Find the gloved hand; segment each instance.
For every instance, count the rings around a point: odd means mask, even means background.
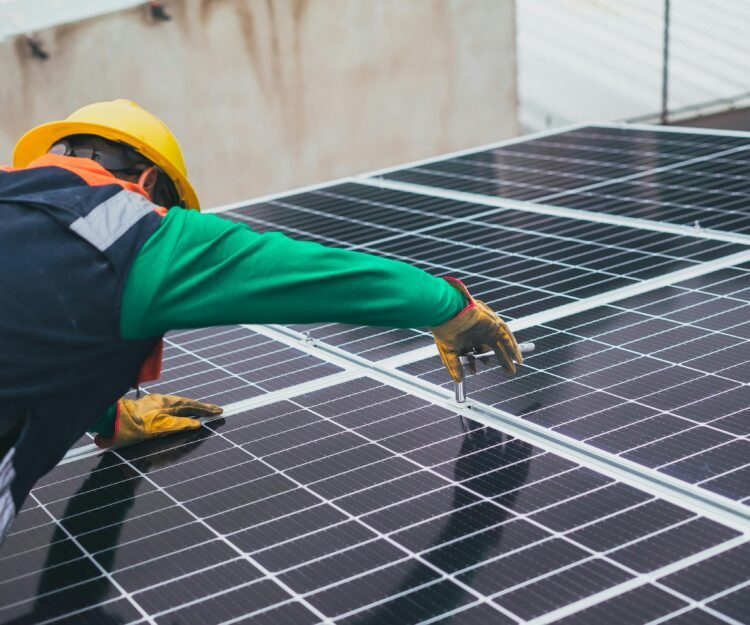
[[[500,318],[484,303],[472,297],[462,282],[454,278],[445,278],[450,284],[464,295],[468,304],[457,316],[438,326],[430,328],[434,338],[443,363],[455,382],[461,382],[465,376],[459,356],[474,352],[479,353],[494,351],[498,361],[510,374],[515,374],[516,370],[515,362],[521,364],[523,359],[515,338],[505,322]]]
[[[172,433],[200,427],[200,421],[193,417],[217,416],[223,412],[222,408],[216,405],[198,402],[190,399],[171,395],[149,394],[137,400],[121,399],[117,405],[114,434],[110,439],[97,434],[94,443],[101,448],[130,444]]]

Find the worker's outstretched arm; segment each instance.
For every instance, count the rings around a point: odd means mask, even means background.
[[[371,255],[291,239],[279,233],[258,234],[245,225],[191,211],[171,209],[161,226],[142,248],[127,279],[121,310],[121,333],[124,338],[140,338],[162,334],[171,329],[242,323],[301,323],[322,321],[407,328],[439,325],[457,315],[468,303],[463,294],[447,282],[408,264]]]
[[[128,276],[121,306],[121,333],[124,339],[162,335],[167,330],[239,323],[298,323],[328,321],[396,327],[431,327],[443,362],[455,381],[463,377],[459,356],[469,351],[495,351],[501,364],[512,374],[522,357],[511,331],[485,304],[473,299],[460,281],[440,279],[410,265],[376,256],[294,240],[277,233],[258,234],[245,225],[190,211],[173,209],[141,250]],[[97,422],[93,429],[101,446],[132,442],[199,425],[184,415],[202,412],[164,410],[147,397],[137,402],[122,400]],[[217,406],[199,406],[216,414],[221,411]]]

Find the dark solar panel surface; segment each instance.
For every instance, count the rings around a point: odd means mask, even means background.
[[[588,222],[505,209],[491,209],[471,203],[457,202],[354,184],[345,184],[231,211],[228,217],[245,222],[260,231],[281,230],[290,235],[370,252],[411,263],[437,275],[451,275],[468,281],[475,296],[500,309],[507,320],[521,317],[744,250],[741,245]],[[374,361],[430,344],[430,336],[411,330],[387,330],[329,324],[321,326],[292,326],[317,338]]]
[[[750,331],[750,265],[717,272],[568,317],[519,333],[520,339],[536,341],[537,349],[515,379],[501,378],[494,369],[469,377],[467,384],[471,397],[605,450],[731,498],[750,503],[750,353],[747,348]],[[405,366],[403,370],[448,387],[439,359],[433,358]]]
[[[196,430],[60,465],[38,483],[0,550],[0,622],[142,623],[454,623],[667,623],[685,625],[746,622],[750,597],[747,534],[675,503],[588,467],[489,427],[466,432],[456,412],[366,376],[344,382],[327,379],[342,368],[242,326],[172,332],[166,340],[164,376],[147,391],[181,394],[230,407],[229,414]],[[702,487],[736,502],[750,503],[747,339],[750,265],[721,270],[518,332],[519,339],[536,341],[537,350],[513,380],[493,369],[468,378],[469,398],[511,412],[564,435]],[[368,251],[410,262],[433,273],[464,278],[474,292],[512,320],[733,254],[744,246],[505,209],[347,183],[229,211],[224,215],[261,231],[281,230],[297,238]],[[526,200],[576,202],[608,189],[607,207],[665,198],[658,220],[698,219],[706,227],[744,228],[730,201],[742,197],[745,138],[591,127],[498,148],[388,174],[388,178]],[[375,361],[432,344],[423,332],[329,325],[295,326],[318,340]],[[431,358],[401,369],[442,385],[448,377]],[[301,385],[278,400],[262,396]],[[670,211],[687,204],[699,217]]]
[[[735,156],[713,159],[662,172],[653,173],[634,180],[608,184],[591,190],[571,193],[554,198],[551,203],[561,206],[680,224],[747,234],[750,230],[750,212],[747,207],[750,194],[750,155],[744,151]]]
[[[744,233],[750,232],[750,212],[747,207],[750,190],[750,141],[744,137],[715,136],[675,132],[670,133],[594,127],[577,130],[407,168],[385,174],[386,179],[496,197],[540,202],[566,207],[681,224]]]
[[[39,483],[0,553],[0,619],[38,621],[66,616],[77,622],[128,622],[148,613],[156,623],[194,622],[211,623],[247,616],[242,622],[318,623],[325,617],[344,623],[411,623],[455,612],[454,622],[520,622],[607,591],[611,593],[586,610],[628,615],[625,588],[636,594],[639,611],[662,615],[685,608],[696,572],[685,559],[706,552],[729,561],[740,557],[730,546],[744,544],[737,531],[490,428],[464,433],[456,414],[366,377],[212,422],[199,430],[60,466]],[[731,596],[724,591],[743,581],[727,568],[722,580],[699,590],[707,597],[723,593],[712,607],[732,613]],[[664,570],[668,583],[651,581]],[[708,558],[701,566],[718,566]]]

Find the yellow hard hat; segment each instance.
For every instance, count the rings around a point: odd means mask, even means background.
[[[87,134],[96,135],[107,139],[126,143],[164,171],[174,183],[178,193],[187,208],[200,210],[197,195],[188,179],[183,154],[177,139],[165,123],[133,102],[123,99],[94,103],[78,109],[65,120],[51,122],[35,127],[22,136],[15,147],[13,155],[13,166],[23,167],[44,154],[59,140],[70,135]]]

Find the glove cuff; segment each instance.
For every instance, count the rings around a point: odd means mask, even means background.
[[[112,447],[117,441],[119,434],[120,428],[121,400],[116,403],[114,422],[114,430],[111,438],[104,437],[99,434],[95,435],[94,442],[96,446],[102,449],[107,449]]]
[[[469,292],[464,283],[460,280],[453,277],[447,276],[442,278],[451,285],[451,286],[462,294],[467,302],[466,306],[452,319],[460,317],[466,312],[476,306],[476,302]]]

